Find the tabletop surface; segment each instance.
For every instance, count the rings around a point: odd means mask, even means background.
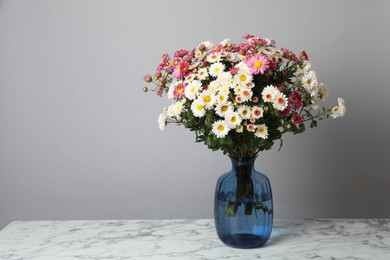
[[[312,219],[290,220],[275,220],[272,234],[270,239],[263,247],[254,249],[237,249],[226,246],[219,240],[215,232],[213,220],[209,219],[192,220],[188,219],[175,219],[171,220],[86,220],[64,221],[19,221],[13,222],[0,231],[0,260],[19,260],[23,259],[46,260],[98,260],[116,260],[133,259],[137,260],[192,259],[295,259],[332,259],[336,260],[361,259],[390,260],[390,219]]]

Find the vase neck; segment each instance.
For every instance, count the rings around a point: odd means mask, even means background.
[[[237,157],[229,156],[231,160],[233,168],[240,167],[246,167],[251,166],[249,167],[254,167],[254,163],[257,157],[258,156],[248,157]]]

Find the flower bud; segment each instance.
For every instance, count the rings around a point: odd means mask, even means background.
[[[200,44],[198,48],[200,51],[204,51],[206,48],[205,44],[201,43],[203,44]]]
[[[148,83],[152,81],[152,77],[148,74],[144,76],[144,81]]]
[[[148,88],[146,86],[144,87],[143,88],[143,92],[148,92]]]

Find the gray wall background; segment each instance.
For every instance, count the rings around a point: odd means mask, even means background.
[[[390,217],[390,188],[389,131],[390,91],[389,87],[390,1],[207,1],[63,1],[4,1],[0,2],[0,228],[15,220],[72,219],[205,218],[212,218],[214,185],[218,177],[230,168],[230,160],[219,152],[210,152],[204,145],[195,143],[193,134],[182,127],[170,126],[164,133],[158,129],[157,117],[168,101],[142,92],[144,73],[153,73],[163,53],[172,53],[179,48],[190,49],[206,39],[216,43],[226,38],[239,43],[243,34],[248,33],[275,39],[279,47],[286,47],[296,52],[306,50],[321,80],[329,86],[331,93],[326,105],[332,106],[339,95],[345,99],[348,109],[347,117],[339,120],[328,120],[298,136],[286,136],[283,149],[277,154],[277,148],[259,155],[255,167],[269,176],[273,187],[276,218],[379,218]]]

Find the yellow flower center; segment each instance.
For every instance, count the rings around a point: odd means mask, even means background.
[[[246,75],[241,75],[240,78],[241,81],[246,81],[247,79]]]
[[[203,109],[203,106],[200,104],[199,103],[196,107],[196,109],[200,111],[201,110]]]
[[[217,66],[214,70],[215,73],[218,73],[220,70],[219,66],[218,68]]]
[[[224,112],[228,110],[228,106],[225,105],[221,107],[221,110]]]
[[[177,90],[178,95],[179,94],[182,94],[183,93],[183,89],[181,88]]]
[[[265,131],[265,129],[264,128],[260,128],[258,129],[259,133],[264,133]]]
[[[195,87],[191,87],[190,90],[191,93],[194,93],[195,91]]]
[[[307,85],[310,85],[311,83],[311,79],[307,79],[306,81]]]
[[[238,120],[237,119],[234,115],[231,119],[231,122],[234,123]]]
[[[210,96],[204,96],[203,101],[207,103],[211,101],[211,100]]]
[[[222,125],[219,125],[218,128],[219,131],[222,131],[226,128]]]
[[[262,66],[262,62],[258,60],[254,62],[253,65],[255,68],[261,68]]]

